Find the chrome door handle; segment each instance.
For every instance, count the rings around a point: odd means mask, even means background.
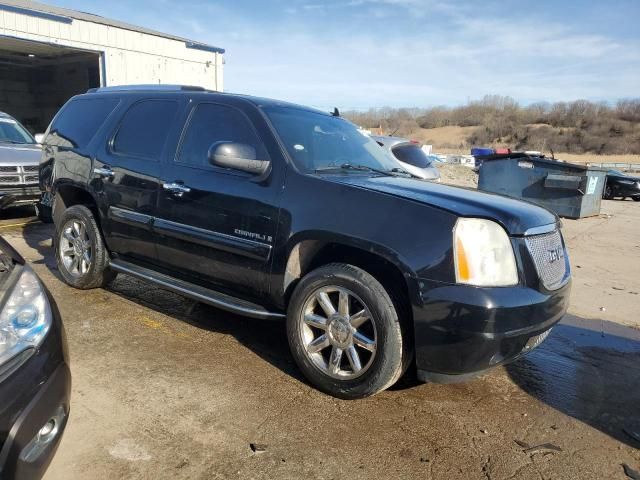
[[[93,169],[94,174],[95,174],[101,177],[111,178],[115,175],[113,171],[110,167],[97,167]]]
[[[190,188],[180,183],[174,182],[169,183],[163,183],[163,189],[166,191],[179,197],[186,193],[188,193],[192,190]]]

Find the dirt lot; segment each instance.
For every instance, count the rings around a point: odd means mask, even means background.
[[[283,325],[242,318],[203,306],[121,275],[108,290],[77,291],[59,281],[51,248],[51,227],[23,217],[28,211],[12,211],[0,224],[0,231],[33,265],[54,296],[65,320],[72,360],[73,388],[71,421],[46,479],[124,478],[139,479],[283,478],[570,479],[626,479],[622,464],[640,471],[640,293],[640,203],[611,201],[603,203],[603,216],[565,223],[564,233],[569,245],[574,277],[571,312],[543,345],[521,361],[464,385],[419,385],[407,378],[392,390],[363,401],[340,401],[319,393],[304,382],[288,352]],[[261,452],[254,452],[250,444],[259,444]]]

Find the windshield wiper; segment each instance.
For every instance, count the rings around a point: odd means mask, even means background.
[[[399,177],[397,176],[416,178],[420,178],[420,177],[400,168],[395,167],[389,170],[378,169],[364,165],[354,165],[347,163],[337,166],[329,166],[316,169],[314,173],[319,173],[328,171],[343,170],[365,171],[372,172],[387,176],[392,176]]]
[[[422,178],[406,170],[404,170],[400,168],[394,167],[396,168],[391,169],[391,172],[403,174],[412,178],[422,179]]]
[[[347,163],[341,165],[329,166],[315,169],[315,173],[318,173],[330,171],[342,170],[365,171],[378,173],[387,176],[393,176],[393,172],[385,170],[375,168],[363,165],[354,165]]]

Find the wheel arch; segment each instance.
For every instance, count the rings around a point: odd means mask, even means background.
[[[100,226],[100,219],[98,203],[92,194],[85,188],[74,183],[56,183],[54,190],[55,194],[52,211],[53,220],[57,226],[63,212],[68,208],[74,205],[84,205],[91,210],[99,226]]]
[[[376,278],[395,299],[403,303],[403,315],[411,317],[411,301],[418,292],[415,283],[411,281],[415,277],[408,266],[400,260],[400,256],[383,246],[345,238],[323,239],[319,236],[302,238],[292,243],[286,262],[281,289],[283,297],[284,306],[288,305],[292,293],[300,279],[313,270],[331,263],[343,263],[350,264],[363,269]]]

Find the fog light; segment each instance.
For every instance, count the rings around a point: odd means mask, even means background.
[[[38,434],[39,438],[41,439],[48,436],[54,432],[57,426],[55,419],[52,418],[41,428]]]
[[[64,418],[66,414],[63,406],[60,405],[53,416],[44,424],[20,454],[20,459],[26,462],[35,462],[47,448],[59,435]]]

